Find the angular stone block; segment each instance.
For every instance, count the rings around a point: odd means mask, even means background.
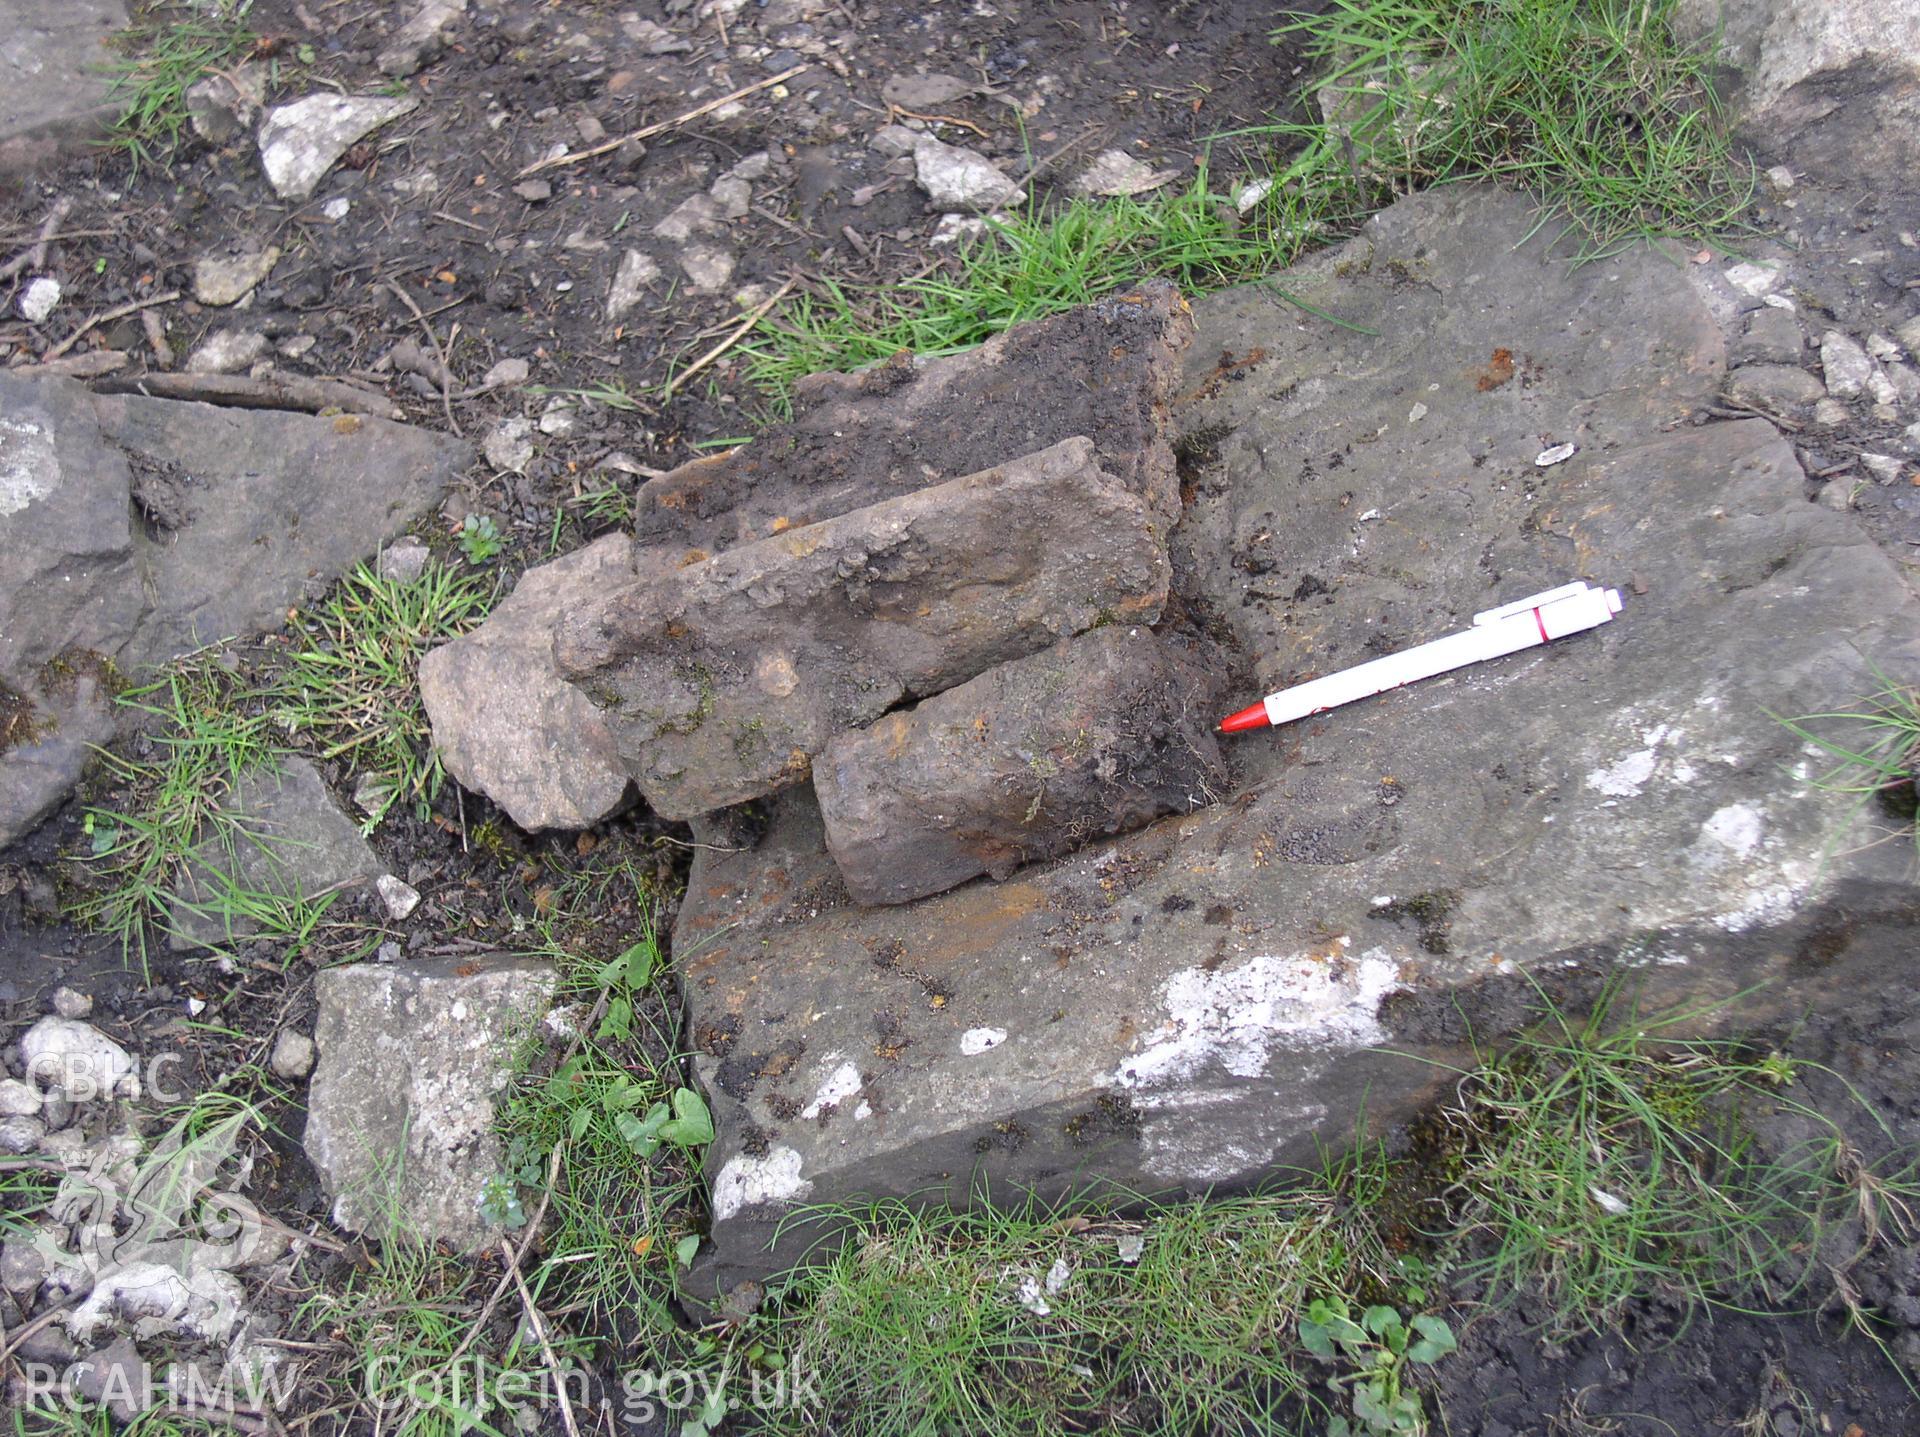
[[[582,693],[559,677],[552,655],[552,631],[560,616],[594,601],[611,585],[631,576],[631,542],[626,536],[613,533],[574,553],[526,571],[508,597],[476,629],[428,653],[419,668],[421,695],[443,763],[459,783],[498,802],[517,825],[528,830],[586,828],[618,809],[632,788],[602,717]]]
[[[813,757],[837,732],[872,720],[903,699],[932,694],[1102,622],[1153,622],[1165,599],[1169,575],[1162,522],[1141,497],[1100,469],[1090,440],[1073,438],[1012,462],[729,551],[673,574],[642,579],[563,621],[554,643],[560,671],[598,704],[626,764],[653,808],[667,818],[686,818],[806,780]]]
[[[794,386],[794,416],[736,451],[684,465],[641,486],[636,499],[635,536],[640,548],[672,563],[691,553],[701,557],[1015,459],[1075,436],[1091,438],[1100,466],[1140,494],[1171,525],[1181,514],[1174,460],[1168,437],[1168,409],[1193,329],[1187,305],[1171,285],[1156,280],[1132,292],[1013,328],[966,353],[920,361],[906,355],[856,374],[819,373]]]
[[[814,787],[823,813],[827,843],[852,896],[863,904],[898,904],[945,890],[985,872],[1003,880],[1022,864],[1053,858],[1091,840],[1128,832],[1164,814],[1204,807],[1222,795],[1227,777],[1215,736],[1217,683],[1205,657],[1139,628],[1109,626],[993,669],[964,684],[834,739],[814,765]]]
[[[550,1007],[557,974],[547,963],[502,954],[385,964],[368,962],[326,970],[315,976],[317,1064],[309,1088],[304,1147],[333,1203],[334,1219],[349,1230],[416,1242],[443,1239],[469,1251],[491,1241],[499,1231],[479,1209],[487,1185],[502,1169],[501,1149],[494,1129],[496,1099],[512,1080],[517,1048]]]

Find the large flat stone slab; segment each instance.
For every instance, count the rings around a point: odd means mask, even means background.
[[[115,111],[105,66],[114,58],[104,43],[127,26],[129,18],[125,0],[10,0],[0,35],[0,193],[29,171],[102,136]]]
[[[928,696],[1104,622],[1154,622],[1168,585],[1164,526],[1144,499],[1100,466],[1091,440],[1079,436],[1007,463],[739,547],[674,573],[640,578],[562,620],[553,641],[560,672],[596,703],[626,765],[655,811],[682,820],[807,779],[812,759],[838,733],[876,718],[902,699]]]
[[[126,396],[98,396],[68,379],[26,380],[0,373],[0,715],[23,716],[0,736],[0,846],[10,842],[44,816],[77,781],[90,747],[110,737],[113,680],[212,642],[282,624],[289,608],[302,604],[432,506],[469,457],[465,445],[443,436],[363,415],[320,416]]]
[[[713,1251],[698,1276],[709,1293],[792,1258],[807,1229],[777,1226],[796,1204],[869,1194],[966,1201],[982,1191],[1200,1191],[1249,1182],[1351,1135],[1360,1116],[1391,1123],[1446,1083],[1446,1070],[1380,1050],[1459,1061],[1467,1035],[1493,1041],[1525,1018],[1532,979],[1577,998],[1629,967],[1655,1000],[1762,990],[1744,1011],[1781,1013],[1859,982],[1853,933],[1912,904],[1910,847],[1874,842],[1877,814],[1819,785],[1823,763],[1772,716],[1830,710],[1878,689],[1870,664],[1909,674],[1920,659],[1920,614],[1894,568],[1851,519],[1814,504],[1789,448],[1764,421],[1688,425],[1725,373],[1719,333],[1668,259],[1643,251],[1574,269],[1551,256],[1523,201],[1483,191],[1448,191],[1397,204],[1349,244],[1287,274],[1288,294],[1373,333],[1329,325],[1259,286],[1200,303],[1184,413],[1192,502],[1173,543],[1178,601],[1235,655],[1236,708],[1264,692],[1464,627],[1475,612],[1580,576],[1622,588],[1626,611],[1606,628],[1225,745],[1234,774],[1224,801],[1055,861],[892,909],[854,906],[836,877],[810,793],[707,823],[674,939],[700,1075],[715,1110]],[[1579,451],[1549,468],[1535,460],[1564,442]]]

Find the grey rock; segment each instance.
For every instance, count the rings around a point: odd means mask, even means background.
[[[270,110],[261,126],[257,140],[263,168],[273,189],[281,198],[299,201],[310,197],[326,173],[351,146],[382,126],[415,110],[419,101],[410,97],[348,96],[322,92]]]
[[[30,324],[40,324],[47,320],[59,303],[62,293],[62,286],[58,280],[43,276],[31,279],[21,290],[16,306],[19,315]]]
[[[1920,314],[1904,321],[1895,327],[1894,335],[1909,356],[1920,358]]]
[[[729,175],[716,180],[710,188],[710,195],[719,207],[724,218],[731,220],[743,219],[751,212],[752,188],[748,182],[735,176]]]
[[[639,305],[649,289],[658,282],[661,272],[657,263],[648,255],[636,249],[626,249],[609,288],[606,316],[609,323],[618,322]]]
[[[485,388],[491,389],[516,386],[523,383],[530,377],[531,369],[530,362],[524,358],[512,357],[499,361],[489,368],[483,377],[482,383]]]
[[[706,243],[690,243],[679,252],[679,263],[695,291],[703,293],[716,293],[724,289],[733,276],[737,262],[734,253],[721,245]]]
[[[1790,154],[1800,172],[1876,177],[1909,170],[1920,161],[1920,10],[1873,0],[1681,0],[1672,17],[1676,34],[1687,43],[1719,42],[1719,61],[1731,73],[1725,94],[1744,134],[1765,152]]]
[[[1854,507],[1853,495],[1854,481],[1842,477],[1829,481],[1822,486],[1818,494],[1818,502],[1825,508],[1839,512],[1847,512]]]
[[[353,1231],[430,1240],[440,1237],[464,1248],[478,1248],[497,1234],[478,1209],[487,1182],[500,1172],[502,1152],[493,1130],[496,1099],[512,1078],[517,1046],[547,1012],[557,979],[550,965],[497,954],[478,958],[420,960],[401,964],[361,964],[323,971],[316,976],[318,1062],[309,1085],[305,1149],[333,1203],[334,1220]]]
[[[1920,404],[1920,370],[1909,364],[1899,361],[1890,361],[1885,366],[1885,374],[1894,394],[1895,401],[1902,406],[1911,407]]]
[[[135,1075],[134,1061],[123,1047],[88,1023],[49,1015],[36,1022],[20,1040],[20,1058],[25,1079],[40,1090],[78,1104],[110,1101],[126,1092]]]
[[[869,146],[883,157],[894,158],[911,155],[915,146],[921,137],[921,133],[900,124],[889,124],[876,131],[869,141]]]
[[[266,336],[260,332],[223,329],[213,333],[198,346],[187,362],[186,368],[189,373],[210,374],[228,374],[245,370],[264,354],[267,348]]]
[[[1157,169],[1126,150],[1110,149],[1099,154],[1073,182],[1071,188],[1082,194],[1110,197],[1132,196],[1156,189],[1177,178],[1180,172],[1177,168]]]
[[[486,459],[496,470],[506,472],[523,472],[534,456],[533,422],[522,416],[510,416],[499,421],[489,433],[483,446]]]
[[[316,416],[276,410],[246,410],[125,395],[93,397],[93,412],[105,439],[122,451],[148,457],[131,486],[151,525],[134,534],[148,609],[116,656],[126,669],[155,662],[232,635],[282,626],[287,610],[370,554],[435,505],[472,453],[452,437],[367,416]]]
[[[40,1244],[24,1232],[0,1244],[0,1287],[15,1295],[28,1295],[37,1291],[50,1271],[50,1260]]]
[[[743,546],[674,573],[643,577],[562,620],[554,645],[561,673],[597,703],[629,772],[657,813],[681,819],[806,779],[811,760],[838,731],[870,721],[904,698],[927,696],[1104,621],[1153,623],[1165,598],[1168,579],[1163,533],[1145,501],[1098,467],[1091,441],[1077,437],[1004,465]]]
[[[16,1351],[18,1356],[25,1361],[46,1363],[63,1371],[78,1354],[78,1348],[56,1327],[51,1326],[22,1336]]]
[[[535,179],[522,182],[513,186],[513,193],[519,198],[529,203],[543,203],[551,198],[553,191],[551,183],[545,180]]]
[[[538,419],[536,426],[540,433],[552,437],[565,437],[571,435],[578,427],[579,412],[577,405],[570,400],[557,397],[550,401]]]
[[[1142,495],[1171,529],[1182,513],[1174,458],[1165,429],[1193,326],[1184,302],[1172,286],[1157,282],[1064,314],[1015,327],[968,353],[919,362],[904,356],[858,374],[816,373],[795,385],[793,419],[770,427],[751,445],[687,464],[643,484],[636,497],[635,534],[642,551],[669,567],[1015,459],[1077,435],[1092,439],[1100,467]]]
[[[0,722],[7,739],[0,743],[0,848],[28,832],[53,812],[82,778],[97,749],[111,741],[115,732],[115,711],[107,675],[94,658],[78,655],[13,691],[0,677]]]
[[[969,1203],[986,1191],[1058,1193],[1105,1181],[1134,1192],[1199,1192],[1246,1182],[1352,1137],[1356,1112],[1389,1125],[1446,1091],[1446,1070],[1531,1019],[1535,979],[1572,1011],[1624,974],[1649,1012],[1743,996],[1702,1023],[1742,1025],[1835,1002],[1910,962],[1911,852],[1871,840],[1877,826],[1771,714],[1812,714],[1880,688],[1871,665],[1920,663],[1920,606],[1857,520],[1813,504],[1791,450],[1764,420],[1686,426],[1723,384],[1724,339],[1676,265],[1645,249],[1572,268],[1521,196],[1448,188],[1403,201],[1278,280],[1295,298],[1378,333],[1310,323],[1261,285],[1200,300],[1182,425],[1196,449],[1192,505],[1171,543],[1186,611],[1211,614],[1244,699],[1463,627],[1477,611],[1569,580],[1640,578],[1612,625],[1231,744],[1232,790],[1222,803],[1015,873],[893,908],[855,908],[842,895],[813,794],[801,789],[696,824],[699,850],[673,940],[698,1076],[714,1110],[711,1243],[687,1285],[699,1297],[776,1270],[818,1235],[780,1226],[795,1205],[858,1195]],[[1502,347],[1539,365],[1536,383],[1480,388],[1486,357]],[[1222,354],[1260,350],[1241,382],[1208,385]],[[1565,464],[1533,467],[1548,441],[1581,444]]]
[[[626,802],[632,788],[603,718],[582,693],[561,679],[552,656],[552,632],[562,615],[589,604],[631,574],[632,545],[624,535],[610,533],[580,551],[526,571],[512,592],[477,629],[429,652],[419,667],[420,691],[441,760],[458,783],[499,803],[517,825],[530,831],[585,828],[612,814]]]
[[[305,900],[376,877],[382,869],[354,823],[335,803],[316,769],[302,758],[285,758],[277,770],[255,769],[243,774],[223,804],[219,820],[202,836],[174,891],[170,909],[170,945],[177,950],[222,946],[257,932],[259,925],[244,913],[234,912],[231,897],[236,892],[293,901]]]
[[[250,129],[264,106],[268,75],[266,66],[258,63],[244,63],[229,69],[222,69],[197,81],[187,88],[183,97],[190,127],[201,138],[212,144],[223,145],[238,138]]]
[[[989,161],[974,152],[946,144],[928,135],[916,136],[913,151],[916,179],[937,209],[970,209],[988,210],[1020,201],[1025,191]]]
[[[5,40],[0,40],[0,185],[15,181],[63,155],[75,153],[103,135],[117,112],[107,67],[106,43],[127,26],[130,17],[124,0],[19,0],[7,8]]]
[[[1905,466],[1901,460],[1895,456],[1863,451],[1860,455],[1861,463],[1873,476],[1879,484],[1889,484],[1895,482],[1901,475]]]
[[[381,550],[376,563],[376,571],[381,578],[400,584],[413,584],[423,576],[431,560],[431,552],[426,544],[416,537],[407,535]]]
[[[420,892],[393,874],[382,874],[375,879],[375,886],[390,919],[402,922],[413,913],[421,901]]]
[[[313,1039],[307,1035],[290,1029],[283,1029],[277,1036],[269,1058],[270,1069],[277,1076],[290,1081],[301,1081],[310,1074],[315,1063],[316,1047]]]
[[[952,104],[978,93],[982,87],[979,82],[941,73],[915,72],[891,76],[882,84],[881,95],[887,105],[910,111],[925,111]]]
[[[42,1105],[41,1093],[29,1083],[15,1078],[0,1079],[0,1117],[34,1116],[40,1112]]]
[[[131,1422],[145,1407],[153,1375],[131,1338],[122,1336],[110,1344],[87,1354],[76,1363],[67,1378],[76,1396],[87,1402],[102,1406],[121,1422]]]
[[[446,45],[447,33],[467,11],[468,0],[421,0],[418,6],[378,55],[377,64],[382,73],[398,77],[410,76],[437,57]]]
[[[657,237],[675,244],[684,244],[700,236],[709,236],[723,234],[726,228],[719,206],[708,194],[697,193],[688,197],[653,227],[653,233]]]
[[[228,250],[223,254],[210,254],[194,261],[194,297],[201,304],[221,305],[238,304],[253,292],[253,287],[272,273],[276,263],[280,263],[280,247],[270,243],[265,250]]]
[[[35,1151],[47,1132],[47,1125],[41,1118],[32,1116],[0,1116],[0,1152],[9,1155],[25,1155]]]
[[[999,667],[934,697],[834,739],[814,764],[813,778],[829,848],[855,901],[898,904],[937,893],[985,873],[1004,880],[1023,864],[1053,858],[1096,839],[1132,831],[1166,813],[1206,807],[1227,788],[1226,771],[1212,731],[1220,702],[1210,655],[1189,652],[1145,630],[1108,626]]]
[[[52,994],[52,1006],[59,1016],[69,1019],[82,1019],[90,1015],[94,1001],[90,995],[66,985],[60,985]]]
[[[1846,405],[1837,400],[1823,397],[1815,403],[1812,416],[1814,424],[1826,428],[1838,428],[1851,422],[1851,414]]]
[[[1727,378],[1725,389],[1728,398],[1741,405],[1765,412],[1793,418],[1826,395],[1826,390],[1818,379],[1798,368],[1779,364],[1750,364],[1732,372]]]
[[[1830,396],[1843,399],[1856,397],[1864,391],[1873,371],[1873,366],[1863,347],[1851,337],[1836,331],[1829,331],[1821,338],[1820,356],[1826,391]]]
[[[1735,364],[1760,363],[1796,366],[1805,358],[1806,335],[1797,316],[1791,311],[1763,306],[1748,316],[1742,338],[1730,346],[1729,360]]]

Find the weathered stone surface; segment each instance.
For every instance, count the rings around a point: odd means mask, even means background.
[[[1752,993],[1745,1016],[1841,1000],[1870,962],[1905,963],[1911,941],[1874,925],[1914,907],[1909,848],[1876,842],[1876,815],[1819,784],[1827,765],[1771,715],[1832,711],[1920,664],[1920,614],[1899,575],[1852,518],[1811,503],[1790,449],[1763,420],[1685,427],[1725,377],[1721,335],[1675,265],[1640,250],[1575,269],[1553,258],[1524,199],[1453,189],[1396,204],[1349,244],[1287,274],[1289,294],[1376,334],[1314,323],[1262,286],[1202,302],[1184,424],[1196,465],[1191,512],[1173,540],[1180,598],[1226,644],[1243,699],[1462,627],[1476,610],[1580,576],[1621,584],[1627,610],[1608,627],[1230,744],[1234,790],[1224,802],[1015,874],[890,909],[849,904],[807,790],[699,824],[700,850],[674,938],[699,1075],[720,1131],[709,1155],[716,1248],[695,1276],[704,1293],[768,1272],[819,1234],[775,1227],[795,1203],[866,1194],[966,1202],[982,1191],[1059,1193],[1105,1181],[1167,1193],[1245,1182],[1351,1135],[1358,1117],[1392,1123],[1447,1082],[1446,1069],[1396,1054],[1460,1062],[1468,1036],[1494,1042],[1526,1018],[1530,975],[1575,1004],[1623,969],[1647,984],[1646,1002]],[[1542,447],[1579,443],[1568,462],[1537,469]]]
[[[258,133],[258,146],[264,171],[276,194],[296,202],[310,197],[326,173],[351,146],[376,129],[416,109],[419,101],[410,97],[349,96],[322,92],[270,110]]]
[[[418,8],[394,34],[388,45],[380,52],[377,62],[382,73],[394,76],[410,76],[439,55],[445,46],[447,33],[466,13],[469,0],[419,0]]]
[[[930,135],[919,135],[913,149],[917,180],[935,206],[944,209],[990,209],[1020,201],[1025,190],[985,158],[969,150],[943,143]]]
[[[1676,33],[1694,43],[1720,42],[1722,62],[1729,68],[1728,99],[1744,131],[1769,153],[1790,153],[1802,170],[1833,170],[1874,178],[1909,170],[1920,161],[1920,11],[1911,5],[1869,0],[1680,0],[1673,17]]]
[[[115,112],[105,67],[112,57],[104,43],[129,23],[125,0],[16,0],[7,7],[4,28],[0,30],[0,190],[52,159],[99,138]]]
[[[125,395],[92,399],[105,438],[135,459],[133,494],[147,521],[134,535],[146,581],[148,611],[122,655],[124,664],[150,663],[235,634],[280,627],[287,612],[430,509],[471,456],[468,447],[446,435],[366,416],[316,416],[276,410],[246,410]]]
[[[805,780],[811,760],[838,731],[870,721],[904,698],[930,695],[1104,621],[1151,622],[1158,617],[1168,584],[1164,531],[1142,499],[1098,467],[1091,441],[1078,437],[1009,463],[738,548],[675,573],[640,579],[564,620],[554,640],[560,671],[599,705],[624,762],[656,812],[682,819]]]
[[[277,769],[254,769],[241,777],[222,809],[227,822],[214,826],[200,843],[172,897],[169,943],[177,950],[221,945],[257,932],[257,924],[244,914],[234,914],[229,896],[235,893],[310,900],[325,892],[370,880],[383,869],[350,818],[335,804],[318,772],[303,759],[285,758]]]
[[[793,420],[767,429],[753,444],[679,468],[642,486],[636,498],[635,539],[660,562],[679,563],[691,552],[701,557],[1018,458],[1077,435],[1092,439],[1101,468],[1130,484],[1172,525],[1181,514],[1174,458],[1167,437],[1167,410],[1193,329],[1186,305],[1172,285],[1157,281],[1128,294],[1014,328],[969,353],[924,361],[905,357],[858,374],[816,374],[795,385]]]
[[[1803,414],[1807,408],[1825,396],[1825,388],[1816,377],[1798,368],[1781,364],[1749,364],[1730,373],[1726,385],[1726,396],[1739,405],[1790,419]]]
[[[304,1147],[333,1202],[334,1219],[346,1228],[383,1237],[441,1238],[465,1248],[477,1248],[497,1234],[478,1209],[486,1184],[501,1171],[500,1145],[492,1130],[496,1098],[511,1079],[516,1046],[544,1015],[552,999],[556,974],[548,964],[507,955],[416,961],[395,965],[365,963],[322,971],[316,978],[318,1063],[310,1082]]]
[[[1164,814],[1207,806],[1223,794],[1227,774],[1212,730],[1218,718],[1218,676],[1205,653],[1190,652],[1143,629],[1108,626],[995,669],[919,704],[834,739],[814,765],[814,787],[824,818],[827,845],[854,900],[870,904],[900,903],[938,893],[985,872],[1003,880],[1023,864],[1055,857],[1093,839],[1129,832]]]
[[[227,636],[283,623],[286,611],[432,506],[469,455],[459,442],[380,419],[227,409],[134,396],[97,396],[67,380],[26,380],[0,373],[0,846],[12,841],[52,808],[77,779],[90,747],[111,737],[113,668],[126,674]]]
[[[224,144],[238,138],[250,129],[264,105],[268,75],[267,65],[259,63],[245,63],[209,75],[188,87],[183,98],[190,126],[197,135],[212,144]]]
[[[513,591],[477,629],[427,654],[419,670],[422,697],[443,763],[458,782],[496,801],[521,828],[585,828],[614,812],[627,799],[632,787],[602,716],[580,691],[561,679],[552,656],[554,627],[562,616],[589,604],[631,573],[631,541],[613,533],[576,552],[525,572]]]
[[[234,246],[222,251],[204,256],[195,263],[192,282],[195,300],[202,304],[219,307],[237,304],[271,273],[281,254],[278,245],[257,250],[242,246]]]

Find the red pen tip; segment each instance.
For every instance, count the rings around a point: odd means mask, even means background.
[[[1236,733],[1268,726],[1269,719],[1264,702],[1244,709],[1223,720],[1219,726],[1219,731],[1223,733]]]

